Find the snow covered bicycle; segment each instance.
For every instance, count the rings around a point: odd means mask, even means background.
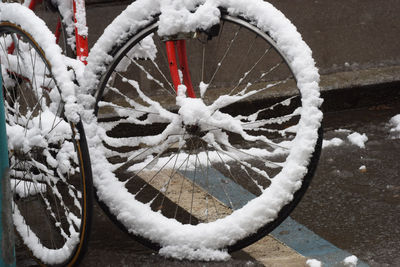
[[[99,127],[92,123],[88,134],[96,194],[104,210],[124,229],[143,243],[165,254],[180,258],[215,259],[227,257],[226,251],[234,251],[254,242],[267,234],[284,220],[297,204],[307,188],[318,161],[322,139],[319,88],[319,76],[309,49],[290,22],[270,4],[259,0],[193,1],[175,0],[159,1],[137,0],[110,24],[90,52],[79,94],[83,96],[91,94],[95,97],[94,111],[97,116]]]
[[[305,192],[316,167],[321,147],[321,114],[318,82],[319,76],[309,49],[290,22],[270,4],[262,1],[206,1],[155,1],[139,0],[131,4],[105,31],[90,52],[87,65],[88,88],[97,83],[95,112],[104,131],[102,141],[108,161],[113,164],[112,173],[96,169],[103,164],[98,156],[94,165],[96,192],[107,211],[115,217],[123,228],[149,246],[160,250],[161,254],[184,258],[215,259],[227,254],[210,253],[210,250],[234,251],[254,242],[267,234],[288,216]]]
[[[34,13],[18,4],[0,4],[0,60],[2,73],[4,104],[8,142],[11,190],[13,195],[12,210],[15,228],[21,240],[41,265],[46,264],[62,266],[72,265],[78,263],[87,247],[92,205],[92,186],[91,169],[85,135],[77,110],[75,95],[75,86],[64,62],[61,50],[55,43],[54,36]]]

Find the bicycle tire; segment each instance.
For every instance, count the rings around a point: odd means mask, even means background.
[[[60,21],[61,23],[59,30],[60,30],[59,38],[56,43],[62,48],[63,53],[67,56],[72,58],[76,58],[75,47],[75,38],[73,29],[69,29],[70,33],[67,33],[67,25],[73,25],[73,21],[66,23],[64,18],[61,14],[59,9],[50,0],[45,0],[36,6],[34,11],[36,15],[40,17],[44,21],[51,31],[55,34],[57,30],[57,25]],[[2,2],[9,3],[18,3],[23,5],[28,8],[30,1],[18,0],[2,0]],[[56,14],[56,16],[53,15]]]
[[[169,248],[177,255],[188,248],[195,252],[203,248],[237,250],[254,242],[266,235],[288,216],[304,194],[314,173],[320,154],[322,138],[318,76],[310,50],[290,22],[270,4],[259,1],[249,3],[229,1],[220,7],[220,21],[211,28],[198,30],[193,40],[186,39],[189,62],[196,55],[203,58],[188,66],[198,66],[197,77],[191,73],[196,95],[201,97],[201,102],[176,95],[168,78],[168,63],[162,47],[165,36],[158,36],[158,10],[145,6],[146,1],[137,1],[115,20],[93,48],[88,60],[88,68],[95,77],[100,77],[97,88],[95,112],[104,131],[102,138],[105,153],[110,164],[114,165],[113,174],[99,174],[94,181],[96,195],[105,211],[121,228],[152,249]],[[241,53],[245,54],[246,60],[241,60],[237,55],[227,56],[227,52],[235,42],[245,46]],[[200,210],[193,212],[197,206],[194,194],[186,197],[189,204],[181,202],[183,192],[192,190],[206,203],[200,204]],[[259,126],[248,127],[247,132],[225,125],[225,121],[245,123]],[[229,215],[221,219],[211,214],[208,201]],[[229,95],[236,90],[234,97],[242,98],[246,101],[238,101],[228,97],[228,104],[219,105],[222,99],[218,93]],[[201,45],[205,43],[213,48],[214,54],[204,61]],[[280,148],[287,149],[284,160],[272,157]],[[194,169],[178,170],[188,162],[191,154],[197,154],[190,163]],[[216,63],[207,75],[205,68],[199,68],[207,61]],[[272,138],[253,138],[246,135],[256,131]],[[211,182],[221,186],[222,197],[212,191]],[[141,27],[127,27],[124,19],[132,19],[131,25],[146,25]],[[290,168],[291,161],[299,154],[303,158]],[[214,87],[204,89],[204,82],[214,81]],[[267,95],[260,87],[266,89],[281,90]],[[175,180],[179,180],[179,185],[187,190],[176,191]],[[229,69],[224,73],[217,73],[224,63]],[[272,155],[257,156],[263,150],[272,151]],[[140,17],[135,18],[135,9],[142,6]],[[232,185],[234,194],[228,196],[226,188]],[[245,200],[231,200],[240,192]],[[268,119],[274,126],[270,129],[265,129]],[[203,181],[196,181],[196,173],[202,175]],[[230,75],[244,68],[244,72],[240,75]],[[272,202],[277,201],[278,205],[266,203],[269,196]],[[254,59],[253,63],[243,68],[249,59]],[[208,111],[208,118],[197,115]],[[250,173],[258,177],[246,180]],[[221,29],[228,30],[224,39]],[[239,31],[245,31],[243,37],[238,37]],[[118,192],[109,193],[109,186]],[[166,167],[174,169],[168,172],[162,169]],[[209,180],[212,176],[217,177],[216,182]],[[184,160],[178,160],[179,155],[184,155]],[[273,189],[280,179],[282,184]],[[231,214],[227,206],[231,209],[238,208]],[[251,89],[256,96],[247,94]],[[258,83],[249,83],[252,78]],[[262,52],[256,56],[250,53]],[[264,61],[265,54],[270,58]],[[197,161],[200,170],[196,170]],[[237,78],[232,82],[232,76]]]
[[[91,225],[93,192],[90,159],[83,125],[77,118],[67,120],[67,105],[71,105],[75,87],[64,64],[60,48],[55,44],[53,35],[46,27],[44,22],[34,15],[32,11],[18,4],[0,4],[0,61],[2,69],[3,85],[9,152],[11,189],[13,197],[12,210],[16,233],[38,263],[43,266],[75,266],[81,261],[87,249]]]

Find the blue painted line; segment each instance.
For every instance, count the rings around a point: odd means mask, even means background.
[[[308,258],[316,259],[324,263],[324,266],[338,266],[347,257],[353,255],[346,251],[342,250],[313,232],[303,225],[297,222],[290,217],[289,217],[270,233],[277,239],[298,252],[302,255]],[[357,266],[360,267],[368,267],[369,265],[359,260]]]
[[[186,171],[183,175],[201,187],[207,192],[223,203],[227,206],[232,209],[238,209],[242,207],[249,201],[255,197],[254,195],[232,180],[226,177],[220,172],[213,168],[205,168],[201,171]]]
[[[289,217],[270,234],[275,238],[307,258],[317,259],[323,263],[325,267],[338,266],[347,257],[353,255],[343,250],[342,250],[316,234],[290,217]],[[237,209],[245,205],[250,200],[256,196],[249,192],[241,186],[225,176],[214,168],[204,168],[206,169],[195,171],[187,171],[182,174],[190,180],[193,181],[211,195],[229,207]],[[360,267],[366,267],[370,266],[359,260],[357,266]]]

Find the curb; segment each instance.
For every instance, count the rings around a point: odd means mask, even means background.
[[[320,88],[321,86],[321,94],[324,99],[324,102],[322,108],[324,112],[329,112],[347,109],[352,109],[370,106],[376,106],[400,101],[400,66],[391,66],[389,67],[385,67],[351,71],[347,72],[341,72],[325,75],[321,75]]]

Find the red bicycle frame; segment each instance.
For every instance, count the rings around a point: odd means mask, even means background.
[[[86,60],[88,55],[88,36],[80,34],[78,28],[75,26],[76,53],[77,59],[81,60],[86,66],[87,62]],[[79,24],[86,26],[86,21],[79,21],[78,23],[77,16],[77,12],[85,12],[85,0],[73,0],[73,7],[74,21],[75,25]],[[59,17],[57,24],[55,35],[57,44],[61,33],[61,20]],[[43,0],[31,0],[29,5],[29,9],[34,10],[37,4],[43,3]],[[80,18],[85,18],[87,14],[81,14]]]
[[[178,53],[180,69],[182,73],[183,79],[183,83],[186,87],[187,91],[186,91],[188,96],[194,98],[196,97],[192,84],[188,64],[186,50],[186,40],[178,40],[176,41],[166,41],[166,47],[169,66],[171,76],[175,90],[178,92],[178,86],[182,84],[179,74],[178,67],[178,63],[176,55],[176,50]]]
[[[76,54],[78,59],[82,61],[86,66],[87,63],[86,59],[88,55],[88,36],[82,35],[79,33],[79,29],[75,26],[76,49]],[[86,27],[86,16],[85,1],[83,0],[73,0],[73,4],[74,20],[76,26],[78,23]],[[84,19],[84,21],[78,21],[78,16],[76,16],[76,15],[79,10],[80,14],[79,18]]]
[[[188,64],[186,50],[186,41],[182,39],[183,40],[166,41],[166,47],[169,66],[172,82],[177,93],[178,91],[178,86],[183,83],[186,87],[188,96],[194,98],[196,97],[192,84]],[[77,18],[85,18],[87,14],[81,14],[77,17],[77,12],[85,12],[85,0],[73,0],[73,8],[75,27],[76,51],[77,58],[85,64],[87,64],[86,59],[88,55],[88,37],[79,33],[79,29],[76,26],[78,24],[86,26],[86,21],[77,21]],[[59,18],[57,25],[55,34],[57,43],[58,43],[61,32],[61,21]],[[36,5],[43,2],[43,0],[31,0],[29,7],[31,10],[35,10]],[[179,75],[178,66],[178,62],[183,77],[182,82]]]

